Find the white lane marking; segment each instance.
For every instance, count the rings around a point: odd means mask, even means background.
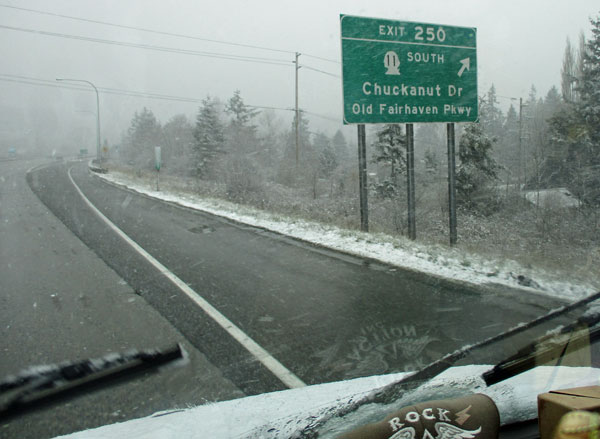
[[[306,384],[239,328],[184,282],[135,242],[95,207],[83,193],[72,177],[71,173],[72,167],[68,171],[69,178],[81,197],[92,210],[97,215],[116,233],[174,284],[179,288],[216,322],[224,329],[289,388],[297,388],[306,386]]]

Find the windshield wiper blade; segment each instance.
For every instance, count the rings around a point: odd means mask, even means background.
[[[47,406],[47,405],[88,393],[93,390],[100,387],[105,388],[175,361],[184,359],[184,352],[180,344],[163,350],[131,351],[121,354],[110,354],[100,358],[30,368],[17,375],[8,377],[0,383],[0,421],[5,421],[16,416],[20,416],[29,411]]]
[[[524,347],[516,354],[500,362],[492,369],[481,375],[488,387],[520,374],[536,367],[558,360],[557,366],[560,364],[560,360],[564,357],[569,346],[577,346],[581,342],[592,343],[600,339],[600,327],[589,330],[589,327],[596,325],[600,320],[600,313],[588,316],[583,316],[574,323],[561,328],[559,332],[541,337]]]
[[[495,343],[533,328],[600,299],[600,291],[585,298],[551,311],[527,323],[518,325],[504,332],[486,339],[478,343],[463,348],[447,355],[416,372],[395,382],[381,388],[376,393],[367,395],[340,408],[332,411],[314,420],[300,432],[301,437],[312,438],[318,437],[320,428],[324,426],[331,419],[344,417],[354,412],[366,404],[389,404],[400,398],[405,393],[414,390],[420,385],[434,378],[451,367],[457,362],[474,352]]]

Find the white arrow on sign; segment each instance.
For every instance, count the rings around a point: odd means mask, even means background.
[[[462,65],[459,71],[458,72],[458,76],[461,77],[465,70],[470,70],[470,58],[466,58],[461,60],[460,61],[460,62]]]

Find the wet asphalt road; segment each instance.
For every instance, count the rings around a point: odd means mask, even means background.
[[[206,370],[195,370],[201,377],[216,369],[233,394],[238,388],[247,395],[282,389],[286,386],[234,340],[168,280],[104,224],[83,202],[68,177],[69,168],[75,181],[90,200],[124,232],[238,326],[305,383],[311,384],[377,374],[416,369],[462,346],[496,334],[520,322],[528,321],[558,305],[554,301],[513,291],[493,292],[437,279],[317,248],[279,235],[152,199],[106,184],[88,171],[86,163],[67,163],[39,168],[28,175],[29,186],[56,217],[81,240],[77,248],[95,252],[98,265],[104,263],[113,270],[117,284],[129,291],[129,296],[149,305],[163,317],[210,363]],[[93,265],[65,269],[64,274],[76,272],[86,290],[105,289],[108,281],[94,276],[98,269]],[[137,330],[149,330],[149,339],[164,331],[145,319],[145,314],[134,311],[128,314],[138,320]],[[37,244],[47,246],[51,261],[55,242],[46,234],[30,244],[32,252]],[[110,314],[123,304],[96,303],[97,311]],[[27,304],[9,303],[1,308],[7,312],[32,306]],[[54,342],[41,336],[31,341],[31,347]],[[25,356],[10,361],[22,364],[31,361]],[[25,208],[17,199],[15,209]],[[180,391],[175,384],[169,391]]]
[[[26,180],[26,170],[37,163],[30,161],[0,162],[0,379],[30,366],[101,357],[109,353],[165,347],[180,342],[190,355],[190,362],[186,367],[173,368],[157,374],[147,374],[136,380],[5,422],[0,421],[0,438],[43,438],[149,415],[159,411],[239,397],[244,394],[185,339],[183,335],[140,296],[46,208],[31,190]]]
[[[237,224],[209,215],[173,206],[107,185],[80,164],[72,167],[73,178],[90,200],[124,232],[200,294],[307,384],[419,368],[443,354],[495,334],[520,322],[528,321],[556,303],[515,296],[499,296],[354,258],[329,252],[262,230]],[[102,226],[80,203],[66,175],[66,168],[53,167],[37,172],[38,183],[47,185],[42,198],[55,212],[70,227],[136,290],[178,328],[228,376],[249,394],[282,388],[259,365],[196,309],[181,294]]]

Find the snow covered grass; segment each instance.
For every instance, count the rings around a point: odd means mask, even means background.
[[[161,177],[160,191],[156,191],[156,181],[150,177],[112,168],[108,174],[98,174],[99,177],[146,195],[230,219],[234,221],[269,230],[320,246],[443,278],[477,285],[498,284],[568,300],[578,299],[597,291],[599,286],[576,277],[568,271],[551,271],[530,265],[525,266],[514,260],[485,257],[464,247],[451,247],[438,244],[411,241],[401,236],[392,236],[382,233],[365,233],[279,213],[275,213],[209,196],[201,195],[185,180]]]

